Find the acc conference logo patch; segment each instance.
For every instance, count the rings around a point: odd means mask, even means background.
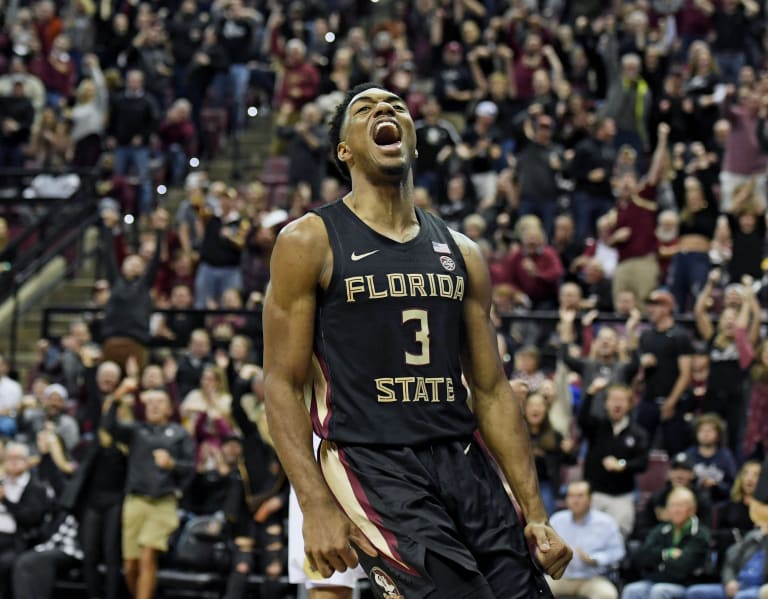
[[[369,577],[376,587],[377,596],[383,599],[404,599],[404,596],[400,592],[391,577],[379,567],[375,567],[371,569]]]
[[[456,266],[455,261],[449,256],[440,256],[440,262],[444,269],[450,272],[455,270]]]

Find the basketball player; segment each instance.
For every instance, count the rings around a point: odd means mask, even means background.
[[[348,92],[330,127],[338,164],[351,178],[352,190],[347,196],[288,225],[281,232],[272,255],[271,282],[264,305],[265,387],[270,431],[304,514],[305,551],[311,566],[324,576],[363,563],[377,598],[474,599],[552,597],[541,570],[560,578],[573,553],[546,521],[518,398],[504,376],[490,319],[490,283],[486,265],[477,245],[414,206],[412,170],[416,154],[414,124],[404,101],[385,89],[367,83]],[[486,451],[495,458],[511,486],[526,521],[524,530]],[[462,373],[470,383],[474,413],[468,408]],[[312,428],[323,440],[315,457],[312,446]],[[539,568],[528,551],[528,542],[534,545]]]

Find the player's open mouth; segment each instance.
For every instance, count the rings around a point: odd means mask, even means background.
[[[401,131],[399,126],[395,120],[382,120],[374,125],[373,132],[373,140],[376,145],[383,150],[388,151],[399,151],[401,147]]]

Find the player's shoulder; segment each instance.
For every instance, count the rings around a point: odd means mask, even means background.
[[[317,249],[328,244],[328,236],[325,224],[320,216],[313,212],[310,212],[297,219],[290,222],[283,227],[277,237],[277,244],[283,246],[289,245],[294,249]]]
[[[449,231],[459,250],[468,268],[473,264],[480,262],[484,263],[484,259],[479,245],[474,241],[464,234],[455,230],[449,228]]]

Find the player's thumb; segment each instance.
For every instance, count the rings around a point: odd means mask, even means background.
[[[353,525],[352,524],[350,532],[350,539],[358,548],[371,557],[376,557],[379,553],[367,538],[360,530],[357,526]]]
[[[537,526],[532,528],[532,536],[538,550],[544,553],[548,552],[550,549],[550,543],[547,532],[546,528],[542,526]]]

